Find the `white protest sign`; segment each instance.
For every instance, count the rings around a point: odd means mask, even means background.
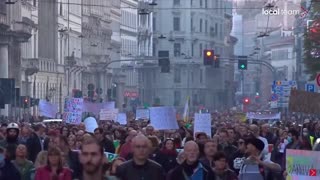
[[[66,98],[65,103],[63,118],[66,122],[66,123],[73,124],[80,124],[81,122],[82,115],[83,109],[83,102],[84,102],[82,98]]]
[[[179,128],[178,125],[176,118],[176,111],[174,107],[151,107],[150,110],[150,116],[151,124],[155,129],[160,130],[164,130],[177,129]]]
[[[119,112],[119,109],[102,109],[100,112],[100,120],[111,120],[115,121],[117,120],[117,116]]]
[[[194,128],[194,134],[201,132],[206,133],[209,137],[213,136],[211,134],[211,114],[209,113],[195,113]]]
[[[85,119],[84,122],[86,128],[86,132],[94,133],[94,130],[99,127],[98,126],[96,119],[92,117],[89,117]]]
[[[118,122],[122,125],[126,125],[127,123],[127,117],[126,113],[118,113],[117,118],[117,122]]]
[[[42,116],[48,117],[51,118],[55,118],[57,113],[58,113],[58,106],[56,104],[52,104],[49,102],[45,100],[40,100],[39,103],[39,115]]]
[[[137,109],[136,112],[136,120],[143,119],[150,119],[149,113],[149,109]]]

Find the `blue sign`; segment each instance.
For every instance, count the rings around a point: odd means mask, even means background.
[[[313,84],[306,84],[305,86],[305,90],[309,92],[315,92],[315,85]]]

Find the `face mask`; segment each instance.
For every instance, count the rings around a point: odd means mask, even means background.
[[[292,142],[292,137],[287,137],[287,139],[289,143]]]

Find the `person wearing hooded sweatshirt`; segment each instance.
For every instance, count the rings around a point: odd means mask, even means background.
[[[14,123],[9,123],[7,127],[6,128],[6,139],[1,142],[0,143],[1,146],[6,148],[6,153],[8,160],[13,160],[15,159],[15,155],[16,149],[19,143],[19,141],[18,139],[20,130],[18,124]]]

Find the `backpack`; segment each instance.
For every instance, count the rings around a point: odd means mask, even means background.
[[[241,168],[240,169],[239,176],[239,180],[246,180],[250,179],[259,180],[266,180],[266,174],[267,174],[264,167],[253,162],[249,160],[245,160]],[[262,157],[261,160],[263,160]]]

